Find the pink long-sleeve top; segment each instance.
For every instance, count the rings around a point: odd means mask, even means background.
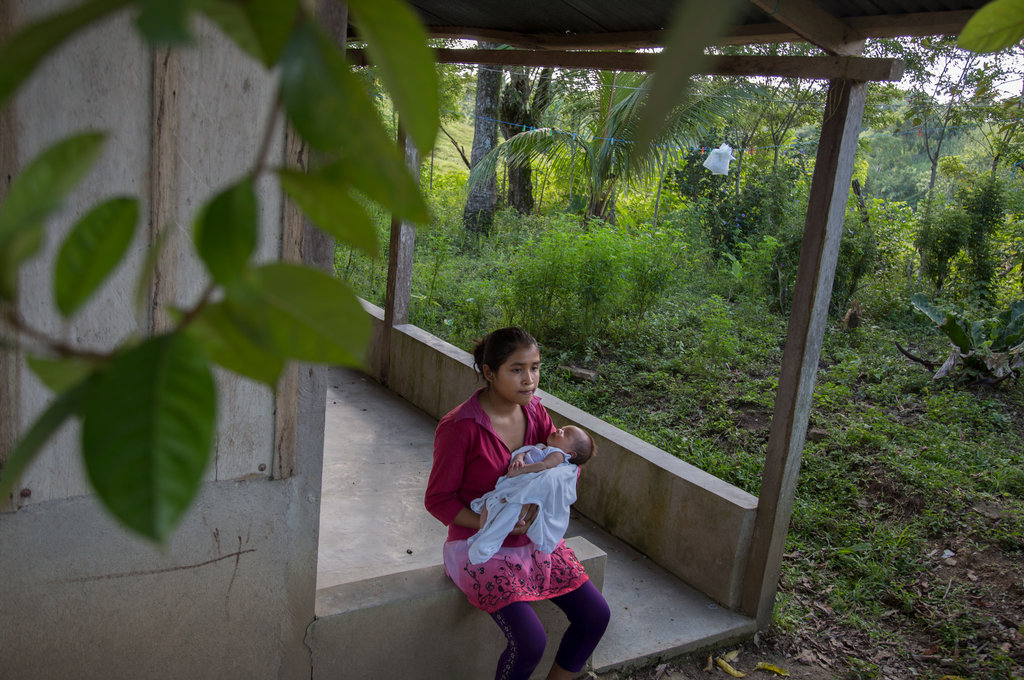
[[[442,418],[435,432],[434,457],[425,495],[425,508],[449,528],[448,540],[466,539],[477,531],[474,529],[453,524],[454,518],[463,507],[469,507],[471,501],[494,489],[499,477],[506,474],[512,453],[492,428],[490,419],[478,401],[479,390],[471,397]],[[538,397],[534,396],[529,404],[523,407],[526,423],[524,445],[544,443],[555,427]],[[529,542],[529,538],[524,534],[516,536],[510,535],[503,543],[507,546],[521,546]]]

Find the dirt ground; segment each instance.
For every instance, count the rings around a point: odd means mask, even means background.
[[[588,676],[596,680],[730,680],[730,675],[714,663],[715,658],[737,651],[729,666],[752,680],[770,680],[781,676],[769,670],[755,670],[759,662],[773,665],[795,680],[898,679],[919,677],[970,680],[1024,680],[1024,560],[961,536],[929,544],[926,557],[930,565],[909,588],[922,597],[912,618],[894,608],[878,621],[875,635],[842,625],[843,618],[802,579],[788,586],[789,592],[807,614],[797,632],[783,633],[774,628],[741,645],[714,650],[710,661],[707,653],[678,658],[649,667]],[[968,648],[948,648],[937,633],[941,625],[969,619],[972,636]],[[955,609],[946,598],[951,591],[963,593]],[[994,514],[1001,510],[996,507],[974,507],[974,511]],[[1011,669],[992,663],[998,658],[1010,661]]]
[[[758,641],[716,650],[712,653],[702,653],[676,659],[650,667],[625,671],[614,671],[602,674],[589,674],[588,678],[599,680],[730,680],[730,674],[715,662],[716,658],[728,656],[731,660],[726,662],[733,671],[746,674],[750,680],[770,680],[784,676],[767,669],[757,669],[759,664],[771,666],[785,673],[792,680],[838,680],[844,677],[821,666],[816,653],[809,649],[798,652],[796,656],[785,653],[775,645]]]

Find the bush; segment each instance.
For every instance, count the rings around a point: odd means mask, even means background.
[[[582,228],[561,228],[544,232],[525,244],[521,255],[510,260],[511,269],[508,282],[501,296],[501,303],[507,322],[520,324],[534,332],[541,339],[569,342],[594,335],[610,328],[637,328],[642,320],[661,299],[673,279],[675,267],[671,244],[664,235],[647,232],[631,232],[595,221]]]

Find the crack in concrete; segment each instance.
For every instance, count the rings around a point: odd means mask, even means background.
[[[234,558],[236,562],[235,568],[237,571],[238,561],[242,554],[256,552],[255,548],[241,550],[196,564],[174,566],[160,569],[126,572],[53,581],[49,583],[80,583],[105,580],[110,580],[122,578],[153,575],[199,568],[225,560]],[[233,574],[232,581],[235,579]]]

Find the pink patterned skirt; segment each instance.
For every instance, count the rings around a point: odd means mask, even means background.
[[[518,547],[501,547],[490,560],[482,564],[470,564],[467,540],[453,540],[445,543],[443,553],[446,572],[453,581],[467,596],[471,604],[484,611],[492,613],[514,602],[544,600],[570,592],[581,586],[588,578],[583,566],[570,548],[562,540],[552,553],[538,552],[532,542]]]

